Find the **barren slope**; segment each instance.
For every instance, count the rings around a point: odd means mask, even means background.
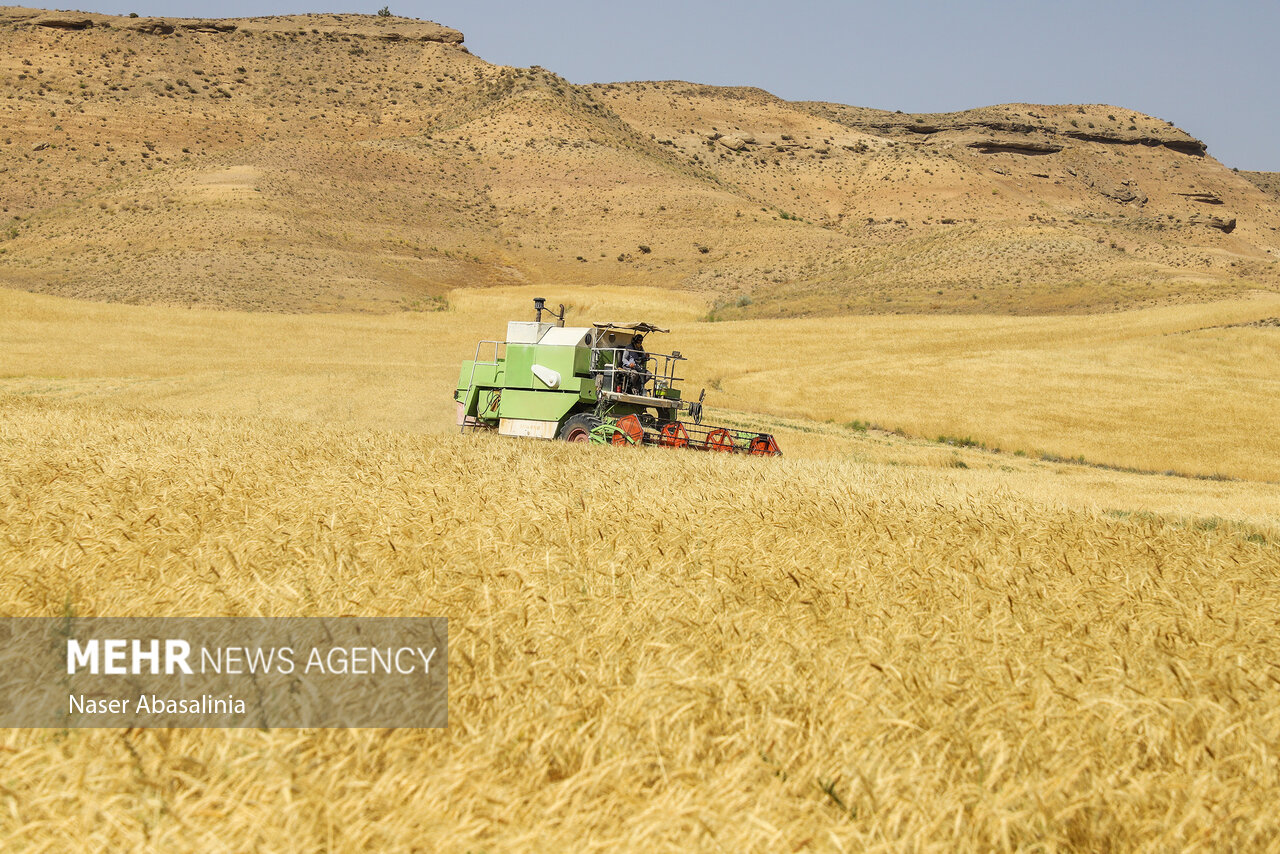
[[[1229,171],[1203,152],[1203,145],[1165,122],[1121,108],[1008,106],[918,117],[829,104],[785,102],[762,91],[671,83],[572,85],[547,70],[495,67],[466,52],[459,32],[418,20],[325,15],[215,21],[116,17],[0,8],[3,137],[0,141],[0,285],[101,300],[295,311],[437,307],[449,288],[532,282],[641,284],[696,291],[722,316],[879,311],[1078,311],[1192,300],[1280,286],[1280,201],[1267,181]]]
[[[1255,172],[1243,171],[1238,173],[1255,185],[1267,195],[1280,201],[1280,173],[1270,172]]]

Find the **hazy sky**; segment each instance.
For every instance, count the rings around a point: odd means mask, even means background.
[[[332,0],[283,0],[208,2],[87,1],[86,10],[151,15],[227,17],[324,11],[374,12],[387,2],[394,14],[430,19],[463,31],[470,51],[491,62],[517,66],[540,65],[577,83],[669,79],[728,85],[754,85],[791,100],[821,100],[910,112],[946,111],[1007,102],[1056,103],[1106,103],[1166,118],[1208,144],[1210,154],[1231,167],[1280,172],[1280,2],[1273,0],[1132,2],[1091,0],[956,3],[883,0],[875,4],[826,0],[741,0],[731,3],[652,0],[640,4],[594,0],[426,2],[422,0],[370,0],[369,5],[334,6]]]

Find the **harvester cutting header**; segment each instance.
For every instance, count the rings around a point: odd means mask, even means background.
[[[496,429],[500,435],[620,445],[646,445],[764,456],[781,455],[773,435],[702,424],[702,404],[705,388],[697,401],[683,400],[676,371],[684,358],[678,350],[670,353],[649,352],[644,345],[646,335],[669,332],[649,323],[598,323],[581,327],[565,327],[563,304],[558,313],[546,308],[544,298],[535,298],[535,321],[509,321],[505,341],[485,340],[478,343],[473,360],[463,362],[455,395],[460,429]],[[557,322],[543,322],[544,311]]]

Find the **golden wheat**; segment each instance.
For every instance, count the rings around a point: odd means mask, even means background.
[[[7,398],[0,406],[0,598],[6,613],[26,615],[442,615],[451,618],[450,726],[446,731],[8,731],[1,735],[0,847],[10,849],[281,850],[1186,850],[1271,849],[1280,834],[1280,665],[1274,653],[1280,558],[1275,535],[1232,524],[1197,525],[1147,514],[1124,517],[1062,508],[956,472],[837,461],[728,459],[656,449],[633,450],[318,427],[284,420],[160,415],[105,407]]]
[[[342,424],[444,432],[453,424],[450,398],[462,359],[472,357],[477,340],[503,336],[506,319],[530,316],[530,297],[540,295],[570,304],[570,321],[650,319],[674,330],[652,343],[688,354],[689,389],[707,386],[710,405],[790,419],[869,422],[931,439],[949,435],[1035,456],[1045,454],[1148,470],[1280,481],[1280,351],[1276,329],[1231,326],[1280,313],[1280,298],[1268,296],[1233,302],[1076,317],[852,317],[718,323],[697,322],[707,307],[698,296],[635,287],[456,290],[450,311],[396,316],[282,316],[101,305],[0,290],[0,339],[8,345],[0,367],[0,390],[108,400],[194,412],[270,415]],[[787,437],[787,453],[825,458],[832,447],[803,431]]]

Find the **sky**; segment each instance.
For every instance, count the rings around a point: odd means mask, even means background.
[[[311,12],[375,12],[386,4],[394,14],[432,20],[463,31],[468,49],[490,63],[519,66],[540,65],[576,83],[677,79],[709,84],[758,86],[788,100],[819,100],[908,112],[943,112],[1002,103],[1105,103],[1166,119],[1207,143],[1210,154],[1231,168],[1280,172],[1280,5],[1276,0],[1165,0],[1161,2],[1078,0],[1067,2],[972,0],[963,3],[892,0],[870,3],[829,0],[738,0],[732,3],[659,0],[625,3],[602,0],[453,0],[369,0],[367,5],[334,5],[334,0],[209,0],[92,2],[84,11],[191,17],[230,17]]]

